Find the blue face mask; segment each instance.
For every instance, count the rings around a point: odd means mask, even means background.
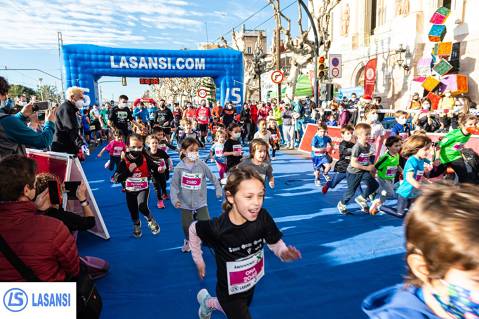
[[[436,300],[440,304],[444,311],[451,315],[453,318],[460,319],[468,319],[479,318],[479,292],[475,291],[471,291],[456,285],[444,281],[441,282],[447,287],[448,293],[448,301],[443,300],[438,294],[432,294]]]

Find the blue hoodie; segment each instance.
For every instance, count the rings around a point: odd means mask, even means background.
[[[413,286],[405,287],[403,283],[398,285],[386,288],[372,294],[365,299],[362,304],[363,311],[372,319],[442,319],[434,314],[430,308],[425,304],[418,288]]]

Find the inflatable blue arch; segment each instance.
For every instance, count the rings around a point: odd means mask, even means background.
[[[159,50],[103,47],[94,45],[76,44],[76,45],[63,45],[63,53],[66,76],[66,87],[78,86],[89,89],[88,94],[93,104],[98,101],[97,82],[102,76],[125,77],[212,77],[216,85],[216,98],[222,105],[230,101],[236,104],[243,104],[243,59],[242,52],[230,49],[194,50]]]

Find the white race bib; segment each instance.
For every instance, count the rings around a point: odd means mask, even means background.
[[[357,160],[359,164],[365,166],[369,165],[370,161],[370,153],[362,153],[358,156]]]
[[[222,147],[215,147],[215,156],[218,157],[223,157],[224,148]]]
[[[242,146],[240,144],[236,144],[234,145],[233,146],[233,152],[241,152],[242,154]]]
[[[256,253],[240,260],[226,263],[228,290],[229,296],[247,291],[256,285],[256,284],[264,275],[264,253],[263,249]]]
[[[112,156],[120,156],[122,151],[123,151],[123,147],[121,146],[117,146],[113,148],[113,151]]]
[[[395,176],[397,172],[397,167],[395,166],[388,166],[386,170],[386,176],[391,178]]]
[[[202,175],[204,174],[198,173],[191,173],[183,172],[181,178],[181,187],[188,190],[197,190],[201,189]]]
[[[137,178],[133,177],[128,177],[125,183],[125,187],[127,191],[140,191],[148,188],[148,178],[146,177],[141,177]]]
[[[424,175],[424,171],[417,171],[416,174],[416,178],[415,178],[417,182],[421,181]]]

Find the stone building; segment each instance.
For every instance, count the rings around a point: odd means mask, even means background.
[[[330,54],[342,54],[342,78],[332,80],[336,87],[349,88],[364,85],[364,66],[370,58],[377,58],[377,76],[375,94],[381,96],[385,105],[389,105],[393,108],[405,108],[411,96],[418,89],[414,85],[413,79],[418,74],[417,62],[423,57],[430,57],[433,45],[428,39],[428,34],[432,25],[429,20],[437,8],[444,6],[452,10],[446,23],[447,31],[444,41],[460,42],[460,73],[469,76],[469,95],[473,101],[479,102],[478,84],[479,80],[479,70],[476,66],[479,52],[479,25],[475,19],[475,13],[479,12],[479,1],[468,0],[343,0],[332,10],[331,41]],[[319,5],[324,0],[315,0],[314,5]]]

